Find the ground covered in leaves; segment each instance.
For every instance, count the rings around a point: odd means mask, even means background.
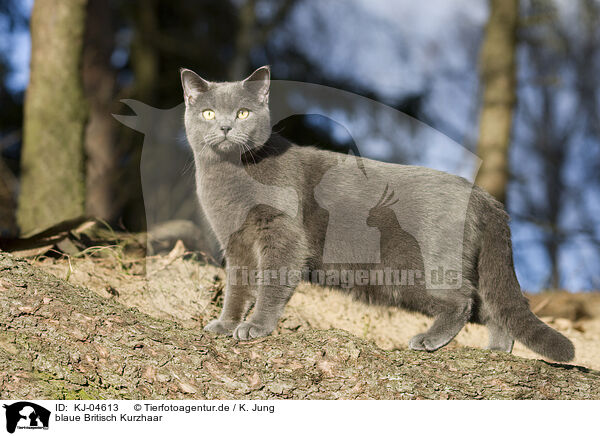
[[[600,372],[582,367],[556,364],[456,345],[435,353],[419,353],[404,349],[384,350],[373,341],[339,329],[320,329],[302,317],[301,304],[290,308],[277,335],[246,343],[202,333],[200,326],[217,313],[222,297],[223,277],[220,269],[203,265],[180,249],[167,256],[156,256],[143,263],[108,256],[25,261],[0,252],[0,395],[3,399],[32,398],[135,398],[257,399],[278,398],[313,399],[413,399],[468,398],[505,399],[600,399]],[[111,282],[107,276],[121,278],[130,288]],[[112,269],[112,274],[102,272],[101,264]],[[173,287],[178,289],[178,298],[172,297]],[[82,267],[89,261],[95,268]]]
[[[34,258],[29,260],[35,265],[71,283],[87,287],[100,295],[159,318],[174,320],[187,327],[200,329],[219,314],[225,277],[222,270],[204,262],[180,243],[164,254],[142,258],[128,254],[118,246],[97,248],[71,256]],[[303,283],[298,289],[287,306],[276,334],[307,331],[313,329],[342,329],[369,341],[386,350],[406,349],[410,337],[427,330],[432,321],[429,317],[395,308],[368,306],[334,290]],[[547,292],[529,296],[533,311],[547,323],[571,339],[576,346],[576,359],[571,363],[600,370],[600,292],[573,294],[566,292]],[[468,324],[446,348],[472,347],[485,348],[488,339],[487,329],[483,326]],[[513,353],[520,357],[541,358],[517,342]]]

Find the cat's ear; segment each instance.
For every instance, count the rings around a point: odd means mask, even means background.
[[[268,103],[269,92],[270,84],[270,68],[268,65],[259,68],[255,71],[247,78],[242,82],[244,86],[253,92],[258,98],[261,103]]]
[[[202,78],[194,72],[188,69],[180,68],[181,80],[184,93],[184,98],[186,106],[195,102],[200,94],[207,91],[209,89],[210,83]]]

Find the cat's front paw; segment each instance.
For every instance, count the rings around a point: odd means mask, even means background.
[[[255,324],[251,322],[245,321],[238,325],[235,329],[233,333],[233,337],[238,340],[244,341],[249,340],[260,337],[266,336],[272,333],[273,329]]]
[[[234,330],[238,323],[237,321],[222,321],[218,319],[214,319],[207,324],[204,328],[204,331],[206,331],[222,335],[232,336]]]
[[[422,351],[434,351],[441,347],[442,345],[436,343],[427,334],[423,333],[424,334],[418,334],[412,338],[409,342],[409,348],[413,350]]]

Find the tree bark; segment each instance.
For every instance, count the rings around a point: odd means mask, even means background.
[[[131,49],[131,63],[135,78],[134,93],[135,97],[143,101],[147,104],[155,104],[157,95],[157,84],[160,73],[159,65],[160,57],[155,42],[160,37],[159,26],[158,3],[154,0],[149,0],[141,4],[136,5],[133,9],[134,17],[135,31]]]
[[[516,101],[516,52],[519,5],[519,0],[490,0],[491,13],[486,28],[479,59],[480,77],[483,89],[483,99],[479,124],[479,138],[476,152],[483,161],[475,182],[503,203],[506,199],[506,188],[509,177],[508,157],[514,108]]]
[[[268,23],[257,23],[256,10],[256,0],[248,0],[239,7],[237,32],[235,40],[235,53],[228,70],[229,72],[229,79],[233,81],[239,80],[251,73],[250,69],[251,63],[251,52],[255,47],[264,47],[273,30],[285,20],[297,2],[296,0],[285,0],[278,3],[278,8]]]
[[[116,186],[118,175],[118,153],[116,147],[116,134],[115,129],[117,125],[111,115],[115,97],[116,74],[109,61],[114,48],[114,32],[111,7],[103,0],[89,0],[83,54],[83,84],[86,98],[90,106],[89,121],[87,125],[85,137],[86,165],[86,209],[87,215],[110,222],[114,221],[118,214],[118,205],[116,201]]]
[[[160,55],[156,41],[160,41],[159,4],[156,0],[148,0],[143,2],[132,2],[127,6],[128,13],[133,21],[134,33],[131,45],[131,66],[135,79],[131,91],[130,97],[150,105],[157,105],[160,73]],[[128,191],[121,200],[125,205],[123,212],[123,222],[127,228],[138,231],[147,229],[147,225],[142,190],[140,167],[142,154],[142,143],[133,138],[140,135],[129,129],[121,129],[121,149],[128,155],[130,163],[126,167],[124,176],[121,182],[128,186]]]
[[[10,170],[6,165],[0,156],[0,238],[5,237],[12,237],[16,236],[17,232],[15,217],[15,213],[16,205],[14,199],[14,195],[16,182],[14,177]]]
[[[231,63],[229,70],[229,80],[241,80],[247,73],[250,60],[250,52],[255,44],[254,37],[256,22],[255,10],[256,6],[256,0],[249,0],[240,6],[239,13],[237,35],[235,41],[235,55]]]
[[[98,295],[87,289],[75,286],[0,251],[0,399],[271,399],[282,398],[305,399],[600,399],[600,372],[584,368],[516,357],[510,354],[465,348],[427,353],[403,350],[385,352],[372,343],[339,330],[312,330],[269,337],[243,343],[205,333],[200,329],[184,328],[171,321],[156,319]]]
[[[85,195],[84,152],[83,143],[87,112],[82,90],[81,75],[81,59],[85,22],[86,0],[46,0],[35,2],[31,20],[32,51],[30,81],[26,94],[24,114],[24,141],[21,165],[21,188],[17,217],[22,233],[29,233],[84,214]]]

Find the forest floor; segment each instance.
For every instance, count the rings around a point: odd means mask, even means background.
[[[63,242],[57,251],[71,255],[22,259],[0,251],[0,399],[392,399],[600,399],[600,376],[598,354],[597,294],[577,296],[558,294],[536,296],[532,303],[541,316],[572,339],[577,347],[576,365],[550,363],[517,346],[516,355],[479,349],[486,341],[485,331],[470,325],[448,346],[431,354],[406,349],[408,337],[426,329],[432,320],[394,309],[365,306],[331,290],[303,284],[294,295],[274,335],[244,343],[201,331],[203,326],[220,313],[225,277],[222,269],[204,263],[178,243],[169,254],[146,257],[127,256],[117,247],[96,246],[77,252]]]
[[[44,270],[75,285],[83,286],[108,299],[115,300],[128,307],[134,307],[151,316],[174,321],[188,328],[200,329],[220,312],[225,275],[223,269],[195,260],[180,245],[167,255],[146,258],[127,258],[120,251],[107,248],[92,256],[52,258],[45,257],[28,261]],[[344,330],[360,338],[371,341],[384,350],[406,350],[410,337],[426,330],[432,321],[429,317],[395,308],[368,306],[334,290],[308,284],[301,284],[287,306],[275,335],[317,329],[324,330],[333,328]],[[576,349],[576,356],[572,364],[600,370],[600,292],[592,293],[545,292],[528,296],[533,311],[545,322],[572,340]],[[487,328],[469,323],[446,348],[457,349],[466,346],[484,348],[487,342]],[[535,359],[541,357],[517,342],[513,352],[517,356]]]

